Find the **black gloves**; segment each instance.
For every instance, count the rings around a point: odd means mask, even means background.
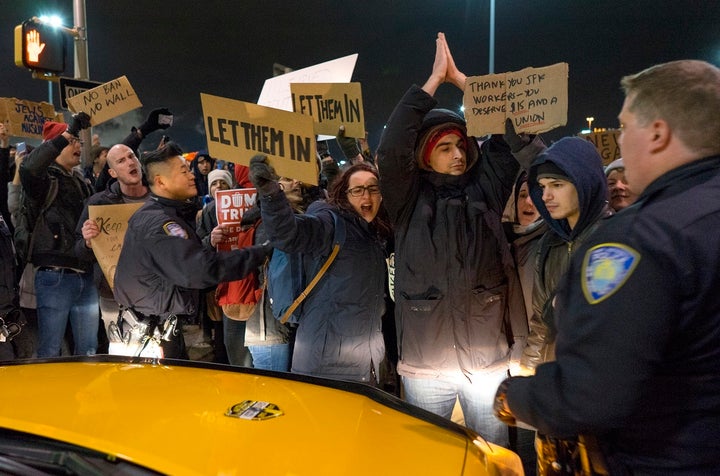
[[[362,153],[362,152],[358,146],[356,138],[346,137],[345,134],[345,127],[341,125],[336,136],[336,140],[347,160],[354,160],[356,156]]]
[[[249,177],[251,181],[260,194],[265,195],[269,195],[280,189],[277,183],[278,178],[273,167],[268,163],[266,155],[258,154],[251,158],[249,166]]]
[[[78,137],[80,131],[91,127],[90,116],[83,112],[77,114],[72,116],[72,120],[67,130],[68,133],[75,137]]]
[[[138,127],[143,137],[145,137],[156,130],[161,129],[166,129],[172,125],[173,114],[166,108],[159,108],[161,109],[156,109],[150,112],[145,122]],[[160,117],[161,115],[167,117]]]
[[[505,133],[503,137],[505,141],[510,147],[512,152],[518,152],[530,142],[531,142],[533,136],[524,133],[519,135],[516,133],[511,119],[507,118],[505,122]]]

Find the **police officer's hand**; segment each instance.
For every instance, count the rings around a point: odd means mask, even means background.
[[[144,137],[145,137],[156,130],[161,129],[166,129],[172,125],[173,114],[166,108],[160,108],[151,111],[144,123],[141,124],[138,128]]]
[[[72,120],[67,130],[68,133],[76,138],[78,136],[80,131],[91,127],[90,116],[83,112],[81,112],[72,116]]]
[[[495,396],[493,408],[495,416],[501,421],[506,424],[512,426],[516,426],[516,420],[507,403],[507,397],[508,379],[506,379],[499,386]]]
[[[277,183],[278,178],[273,167],[269,163],[266,155],[258,154],[251,158],[249,168],[249,177],[258,192],[264,195],[268,195],[280,189]]]
[[[229,231],[226,225],[218,225],[211,231],[210,238],[210,242],[213,247],[217,247],[218,243],[224,242],[229,235]]]

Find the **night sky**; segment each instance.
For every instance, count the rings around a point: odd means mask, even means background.
[[[299,0],[87,0],[86,5],[88,33],[90,80],[105,82],[125,74],[144,105],[142,109],[95,128],[105,145],[119,141],[155,107],[168,107],[175,115],[175,124],[167,133],[187,151],[206,148],[200,100],[200,92],[255,103],[266,79],[272,76],[273,62],[299,69],[358,52],[359,56],[352,80],[361,83],[370,145],[376,148],[385,121],[401,96],[412,83],[423,84],[432,69],[436,32],[444,30],[457,65],[469,76],[488,74],[489,0],[337,1]],[[689,58],[720,64],[720,0],[654,0],[496,0],[495,73],[569,62],[569,98],[568,125],[543,135],[550,140],[573,134],[587,126],[586,116],[594,116],[596,127],[616,127],[623,97],[618,85],[621,77],[660,62]],[[13,27],[36,14],[59,13],[67,26],[72,26],[72,0],[0,0],[0,97],[14,97],[34,101],[48,101],[48,82],[31,78],[31,73],[14,65]],[[458,110],[462,100],[461,92],[447,83],[438,92],[440,106]],[[72,40],[68,40],[69,52],[65,76],[73,77]],[[157,132],[143,144],[143,149],[154,148],[161,136]],[[59,109],[60,99],[55,85],[53,103]]]

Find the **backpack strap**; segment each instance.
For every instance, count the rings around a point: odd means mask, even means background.
[[[339,252],[341,246],[345,240],[345,227],[342,218],[338,217],[336,213],[330,211],[334,221],[335,228],[332,251],[329,256],[320,269],[306,287],[287,309],[280,320],[281,324],[285,324],[295,310],[305,299],[320,280],[333,262]]]
[[[44,216],[57,195],[58,189],[58,180],[52,177],[50,177],[49,188],[43,204],[37,217],[35,223],[32,224],[32,230],[29,241],[26,262],[30,263],[31,262],[36,233],[35,232],[37,228],[37,224],[40,220],[44,220]]]

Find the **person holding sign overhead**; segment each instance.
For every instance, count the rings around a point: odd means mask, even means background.
[[[401,376],[406,399],[411,403],[449,419],[458,398],[468,426],[495,444],[508,446],[508,428],[492,416],[494,389],[507,375],[512,348],[514,357],[519,358],[527,333],[527,320],[521,293],[519,283],[501,223],[502,214],[520,166],[518,159],[526,166],[543,146],[540,139],[515,134],[510,123],[506,136],[512,145],[512,149],[501,136],[492,136],[479,147],[476,139],[467,135],[465,120],[453,111],[435,108],[438,102],[433,96],[439,86],[448,81],[463,90],[466,77],[455,65],[444,36],[441,32],[436,41],[436,53],[432,73],[422,88],[414,85],[404,95],[388,120],[377,151],[381,190],[395,231],[395,304],[399,352],[398,372]]]
[[[149,333],[159,326],[163,331],[162,350],[165,358],[187,358],[184,340],[180,327],[184,318],[195,315],[199,305],[199,290],[215,286],[220,282],[240,279],[262,264],[270,251],[268,246],[260,245],[227,252],[218,252],[203,245],[195,230],[196,205],[194,200],[197,194],[194,177],[183,157],[181,149],[172,141],[161,148],[146,155],[143,159],[143,166],[151,191],[150,198],[130,219],[116,270],[114,294],[117,302],[134,313],[137,320],[147,324]]]

